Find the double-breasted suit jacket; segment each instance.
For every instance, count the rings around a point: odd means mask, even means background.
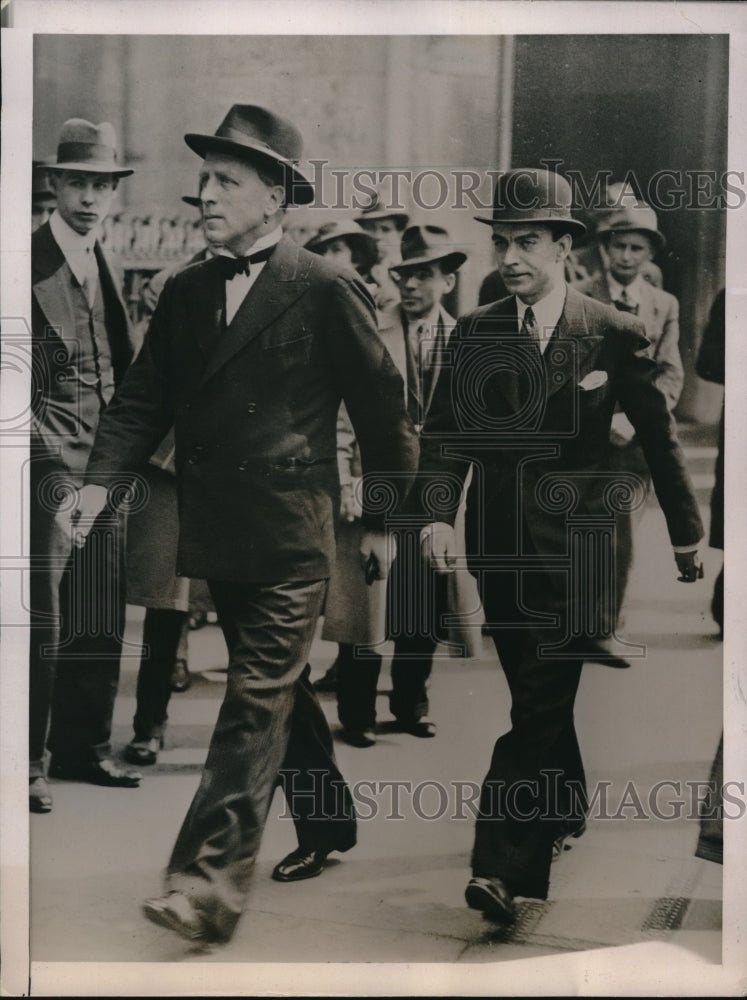
[[[646,281],[639,281],[640,304],[637,317],[643,324],[647,337],[651,343],[651,353],[658,366],[657,383],[667,398],[670,410],[674,409],[680,397],[684,382],[684,371],[679,349],[679,308],[677,299],[669,293],[652,285]],[[597,274],[586,292],[590,297],[607,304],[612,303],[608,285],[604,274]]]
[[[187,577],[260,583],[327,578],[334,552],[334,523],[340,509],[335,431],[340,401],[344,399],[360,444],[364,473],[393,473],[398,491],[407,492],[417,463],[417,438],[402,404],[402,382],[376,332],[373,303],[361,282],[283,237],[227,328],[224,319],[224,280],[218,258],[198,263],[172,276],[164,287],[142,349],[102,420],[88,470],[94,483],[113,468],[135,470],[146,461],[170,426],[174,424],[180,520],[178,571]],[[366,508],[363,519],[371,526],[383,525],[387,511]]]
[[[455,443],[474,460],[475,472],[467,499],[467,545],[476,571],[480,572],[479,556],[519,554],[527,541],[545,569],[551,569],[554,558],[567,556],[566,508],[552,488],[569,488],[576,497],[572,513],[603,514],[609,509],[610,424],[617,403],[635,425],[674,546],[696,545],[702,535],[701,520],[665,396],[657,385],[657,364],[651,357],[641,322],[568,288],[562,317],[538,366],[519,339],[515,299],[510,297],[483,307],[460,320],[449,343],[451,363],[442,373],[421,439],[422,472],[447,472],[463,480],[469,465],[465,458],[448,456]],[[434,519],[453,522],[457,507],[438,510]]]

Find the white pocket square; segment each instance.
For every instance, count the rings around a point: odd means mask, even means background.
[[[608,375],[606,371],[602,370],[596,370],[587,374],[582,381],[578,383],[580,389],[586,391],[595,389],[605,384],[608,379]]]

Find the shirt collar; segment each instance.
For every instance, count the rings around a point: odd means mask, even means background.
[[[432,332],[439,322],[440,318],[440,312],[441,308],[438,302],[427,315],[416,319],[407,318],[407,328],[408,332],[413,332],[422,324],[422,329],[428,333]]]
[[[566,294],[566,281],[560,281],[547,295],[531,306],[540,332],[540,338],[547,341],[557,326],[564,309]],[[516,303],[520,329],[523,322],[524,315],[529,305],[516,296]]]
[[[631,283],[626,286],[624,286],[615,279],[610,272],[607,272],[607,282],[609,291],[613,302],[620,300],[623,290],[625,291],[628,302],[632,305],[640,305],[641,301],[641,285],[643,281],[641,276],[637,275]]]
[[[273,246],[279,242],[283,234],[282,226],[278,225],[271,233],[261,236],[246,253],[240,256],[249,256],[259,251]],[[220,254],[230,257],[236,257],[237,255],[225,248],[220,251]]]
[[[96,229],[85,235],[78,234],[64,220],[56,208],[49,220],[51,232],[61,250],[70,269],[79,283],[82,285],[91,272],[95,259],[93,255],[93,247],[96,241]]]

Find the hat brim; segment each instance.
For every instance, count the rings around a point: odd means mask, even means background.
[[[240,143],[233,140],[216,136],[189,133],[184,136],[185,142],[192,151],[204,158],[207,153],[212,152],[225,153],[252,162],[262,163],[272,168],[282,168],[285,176],[286,201],[292,205],[305,205],[311,203],[315,196],[314,189],[309,181],[292,162],[276,155],[269,150],[254,144],[249,141]]]
[[[655,250],[661,250],[666,244],[666,239],[660,231],[648,229],[640,226],[630,225],[624,225],[607,228],[597,229],[597,235],[600,240],[606,240],[610,237],[615,234],[638,232],[643,234],[650,238],[655,245]]]
[[[382,210],[365,213],[355,217],[354,221],[362,226],[371,221],[379,221],[385,219],[392,219],[396,222],[398,229],[403,230],[406,228],[409,222],[409,216],[407,213],[391,211]]]
[[[201,209],[201,200],[199,197],[191,196],[182,196],[182,202],[192,207]]]
[[[44,169],[48,171],[70,171],[101,174],[108,174],[115,177],[123,177],[132,175],[135,170],[122,167],[115,164],[95,164],[89,161],[82,162],[58,163],[46,164]]]
[[[362,257],[361,265],[366,273],[378,261],[378,244],[375,238],[366,232],[343,233],[332,233],[321,238],[314,237],[305,244],[304,248],[312,252],[318,253],[324,247],[336,240],[343,240],[354,250],[358,250]]]
[[[455,271],[467,260],[467,255],[460,251],[452,251],[448,253],[432,256],[423,256],[404,260],[400,263],[389,268],[389,272],[399,272],[426,264],[437,263],[441,264],[444,270],[448,272]]]
[[[505,224],[520,225],[530,225],[536,223],[550,225],[564,225],[572,236],[579,236],[586,232],[587,228],[585,224],[579,221],[572,219],[565,219],[557,217],[513,219],[499,219],[479,217],[475,216],[474,220],[487,225]]]

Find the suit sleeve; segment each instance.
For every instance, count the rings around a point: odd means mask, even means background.
[[[671,544],[680,547],[697,545],[703,537],[703,528],[696,499],[682,450],[677,439],[675,423],[668,409],[666,397],[657,384],[657,364],[649,355],[649,343],[641,325],[637,322],[629,327],[618,329],[619,344],[618,395],[624,410],[634,426],[651,474],[656,494],[666,520]]]
[[[463,432],[457,411],[459,402],[455,388],[461,384],[457,373],[463,341],[463,331],[469,322],[468,317],[459,320],[450,336],[446,353],[447,362],[441,368],[431,404],[420,438],[421,457],[419,471],[410,506],[432,521],[439,521],[455,525],[459,506],[471,462],[448,454],[448,443]]]
[[[725,381],[725,290],[722,289],[715,298],[710,311],[708,323],[704,331],[696,363],[696,373],[702,379],[723,385]]]
[[[339,275],[334,286],[332,307],[328,322],[329,356],[359,447],[364,478],[363,521],[366,525],[380,529],[384,527],[387,515],[401,509],[413,482],[418,462],[418,445],[417,434],[406,410],[402,380],[378,334],[373,301],[361,282]]]
[[[672,295],[669,299],[669,307],[661,336],[656,346],[654,357],[658,365],[657,384],[666,397],[670,411],[674,410],[682,391],[684,383],[684,370],[679,349],[679,309],[677,300]]]
[[[174,423],[173,403],[169,393],[165,375],[168,370],[168,316],[171,286],[170,281],[164,290],[152,319],[142,347],[107,408],[102,414],[87,469],[87,481],[107,485],[112,472],[135,472],[146,463]]]

